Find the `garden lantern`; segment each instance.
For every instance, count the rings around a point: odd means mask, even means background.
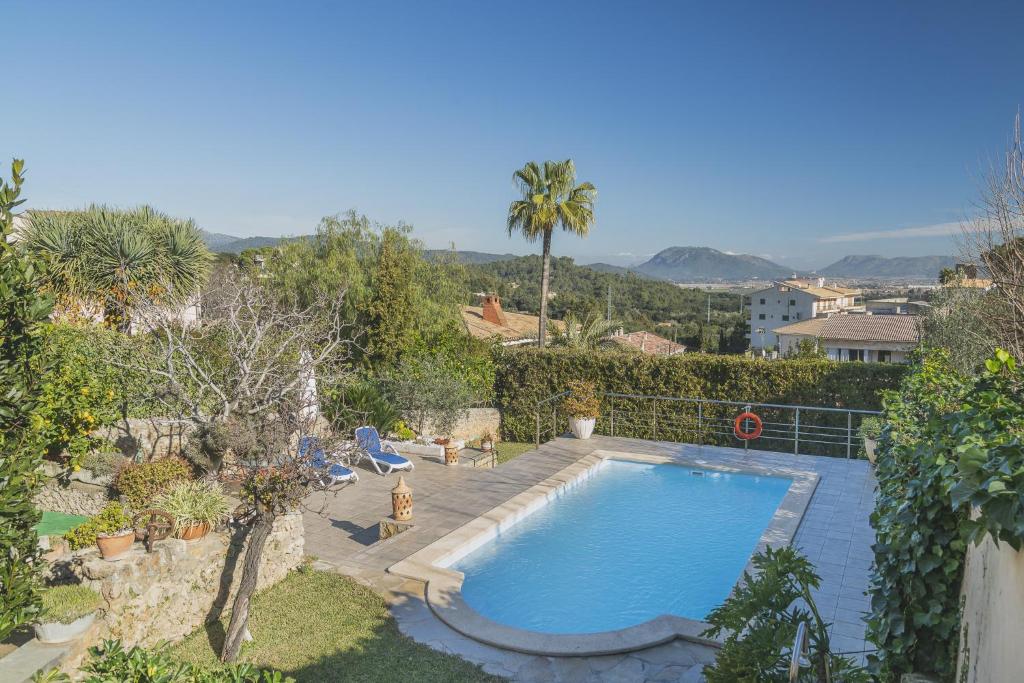
[[[398,483],[392,490],[393,517],[397,521],[409,521],[412,517],[412,490],[404,481],[404,477],[400,477]]]

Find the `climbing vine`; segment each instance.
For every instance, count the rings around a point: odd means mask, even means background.
[[[875,566],[872,581],[872,612],[868,624],[868,638],[879,647],[871,662],[882,681],[893,681],[908,672],[931,673],[948,682],[954,676],[960,623],[959,597],[967,548],[989,536],[1019,549],[1024,539],[1024,506],[1019,493],[1024,484],[1022,375],[1013,357],[998,349],[979,378],[968,378],[955,371],[944,353],[933,350],[920,358],[899,389],[885,393],[885,425],[881,434],[876,475],[880,487],[871,521],[876,531]]]

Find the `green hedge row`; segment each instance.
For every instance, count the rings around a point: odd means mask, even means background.
[[[570,379],[593,380],[601,391],[618,393],[871,410],[881,409],[880,391],[897,387],[907,367],[889,364],[843,363],[820,359],[764,360],[741,357],[696,354],[662,357],[612,350],[539,349],[531,348],[500,349],[496,354],[495,402],[502,414],[502,435],[505,440],[532,441],[536,434],[536,402],[565,391]],[[597,433],[610,434],[613,409],[615,416],[615,435],[733,446],[742,445],[731,433],[731,421],[740,410],[732,406],[705,406],[699,416],[693,403],[604,398]],[[801,431],[812,429],[817,437],[801,436],[800,453],[845,455],[847,415],[820,411],[801,411]],[[792,451],[794,410],[758,409],[765,424],[764,436],[749,445],[754,449]],[[545,406],[542,415],[542,439],[565,430],[564,414],[557,414],[557,402]],[[852,426],[859,427],[860,416],[856,416]]]

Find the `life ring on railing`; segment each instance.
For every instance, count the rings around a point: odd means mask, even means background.
[[[752,412],[748,411],[740,414],[734,421],[734,432],[737,438],[744,440],[750,440],[757,439],[761,435],[763,428],[763,424],[760,418]],[[744,422],[748,420],[754,421],[754,429],[748,432],[744,430]]]

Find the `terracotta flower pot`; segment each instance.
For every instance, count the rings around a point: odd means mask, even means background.
[[[103,537],[97,537],[97,545],[104,560],[111,561],[120,559],[131,547],[135,540],[135,531],[131,530],[119,535]]]
[[[193,524],[179,528],[177,534],[179,538],[187,542],[198,540],[204,537],[209,533],[210,529],[209,523],[203,522],[201,523]]]

